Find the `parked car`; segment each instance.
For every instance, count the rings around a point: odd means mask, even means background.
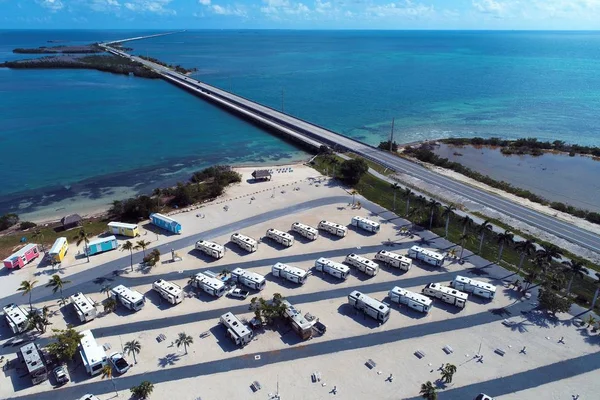
[[[101,400],[98,397],[92,394],[85,394],[85,395],[79,398],[79,400]]]
[[[236,298],[245,299],[248,297],[249,293],[249,291],[238,288],[235,288],[229,292],[229,295],[232,297]]]
[[[127,372],[130,367],[129,363],[127,362],[121,353],[116,352],[112,354],[109,358],[114,367],[120,375],[126,372]]]
[[[477,400],[495,400],[492,397],[482,393],[481,393],[474,399]]]
[[[69,376],[68,371],[65,365],[61,365],[53,369],[53,374],[56,381],[57,385],[61,385],[65,384],[69,382]]]
[[[313,326],[314,329],[321,335],[323,335],[326,331],[326,326],[322,323],[319,321],[317,321]]]

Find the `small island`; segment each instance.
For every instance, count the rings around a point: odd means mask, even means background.
[[[96,43],[88,45],[64,46],[60,46],[46,47],[44,46],[36,48],[19,48],[13,49],[13,53],[20,54],[92,54],[103,53],[105,50],[100,47]]]
[[[189,69],[183,67],[179,65],[171,65],[164,62],[155,58],[140,55],[136,57],[138,57],[147,61],[154,62],[152,63],[158,64],[171,69],[181,74],[183,74],[187,75],[197,71],[197,68],[193,68]]]

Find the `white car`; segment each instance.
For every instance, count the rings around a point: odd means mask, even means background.
[[[123,373],[127,372],[130,367],[129,363],[127,362],[121,353],[116,352],[109,356],[110,361],[119,374],[123,374]]]
[[[234,288],[229,292],[229,296],[236,298],[245,299],[248,297],[249,293],[249,291],[238,288]]]

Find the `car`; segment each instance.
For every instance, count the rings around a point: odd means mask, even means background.
[[[326,326],[322,323],[319,321],[317,321],[313,326],[314,330],[315,330],[321,335],[323,335],[326,331]]]
[[[477,400],[495,400],[492,397],[482,393],[481,393],[474,399]]]
[[[248,297],[249,293],[249,291],[238,288],[234,288],[229,292],[229,296],[236,298],[245,299]]]
[[[98,397],[92,394],[85,394],[85,395],[79,398],[79,400],[101,400]]]
[[[117,352],[116,352],[109,356],[110,361],[119,374],[123,374],[123,373],[127,372],[130,367],[129,363],[126,360],[121,353]]]
[[[53,374],[56,381],[57,385],[62,385],[67,383],[70,381],[68,371],[65,365],[61,365],[53,369]]]

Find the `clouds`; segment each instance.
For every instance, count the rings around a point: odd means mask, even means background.
[[[499,0],[475,0],[472,2],[474,9],[481,13],[488,14],[494,14],[499,15],[507,8],[507,4]]]
[[[367,7],[367,11],[370,15],[382,18],[397,17],[405,17],[411,19],[423,18],[432,15],[435,11],[434,5],[428,5],[421,3],[417,3],[411,0],[406,0],[402,2],[382,4],[383,5],[371,5]]]
[[[124,4],[125,8],[129,10],[134,12],[145,13],[149,13],[163,15],[176,15],[176,11],[166,7],[174,0],[131,0]]]
[[[50,10],[54,12],[58,11],[64,8],[64,5],[61,0],[37,0],[37,3],[41,5],[41,6]]]
[[[209,7],[214,14],[221,15],[230,16],[246,17],[247,13],[244,9],[238,6],[232,5],[223,6],[215,4]],[[206,1],[208,0],[203,0]],[[210,4],[210,0],[209,1]]]

